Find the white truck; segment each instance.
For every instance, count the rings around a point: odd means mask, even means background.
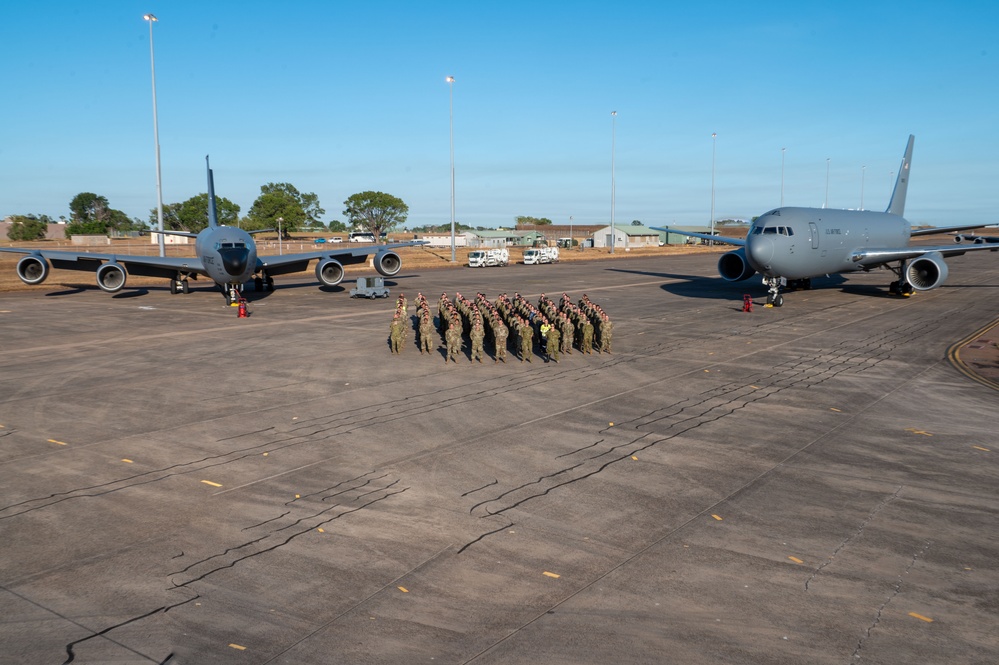
[[[539,248],[532,248],[524,250],[524,264],[529,265],[547,263],[557,263],[559,259],[558,247],[541,247]]]
[[[505,248],[500,249],[478,250],[469,252],[468,263],[469,267],[480,267],[507,266],[509,263],[509,251]]]

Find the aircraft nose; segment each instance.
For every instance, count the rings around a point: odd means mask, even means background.
[[[246,270],[248,264],[249,252],[248,248],[241,247],[239,248],[224,248],[219,250],[224,268],[228,274],[235,277],[243,274]]]
[[[774,253],[774,245],[772,239],[763,235],[753,235],[747,242],[747,253],[752,262],[760,269],[769,269]]]

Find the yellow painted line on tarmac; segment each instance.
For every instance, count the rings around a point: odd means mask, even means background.
[[[64,445],[62,446],[68,445],[67,443],[53,439],[48,439],[48,442],[54,443],[60,445]]]
[[[788,556],[787,558],[792,561],[796,563],[800,564],[804,563],[803,560],[793,556]]]
[[[934,621],[933,619],[919,614],[911,611],[908,615],[914,618],[930,623]]]
[[[995,390],[999,390],[999,382],[983,377],[976,372],[960,358],[960,351],[966,346],[980,337],[986,334],[999,324],[999,319],[996,319],[982,328],[972,333],[963,339],[952,345],[947,351],[946,355],[950,363],[956,370],[970,379]]]
[[[320,527],[316,529],[319,533],[323,533],[325,532],[323,528]]]
[[[723,521],[723,518],[716,514],[712,514],[711,516],[716,520],[719,521]]]
[[[128,464],[134,463],[133,460],[125,458],[124,457],[121,461],[125,463],[130,463]]]
[[[985,448],[980,446],[975,445],[971,446],[975,449],[986,452],[990,452],[990,449]]]
[[[406,588],[401,586],[396,587],[403,593],[407,593],[410,591]]]
[[[905,428],[905,431],[915,434],[922,435],[930,437],[934,435],[928,432],[923,430],[919,430],[915,428]]]
[[[231,648],[242,651],[247,649],[247,647],[233,643],[230,643],[228,646]]]
[[[214,487],[222,487],[222,485],[208,480],[201,480],[200,482],[207,485]]]
[[[631,456],[631,459],[636,461],[638,460],[637,456],[633,456],[635,455]]]
[[[547,576],[556,579],[560,578],[560,575],[552,572],[546,571],[544,571],[542,575]]]
[[[833,407],[830,407],[830,410],[836,412],[841,412],[841,410],[837,408]]]

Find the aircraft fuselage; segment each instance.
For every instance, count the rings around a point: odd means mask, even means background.
[[[910,224],[901,216],[884,212],[786,207],[769,211],[755,220],[746,238],[745,254],[750,266],[764,276],[792,279],[807,279],[818,275],[863,270],[863,266],[854,261],[854,256],[859,251],[906,246],[910,235]]]
[[[233,284],[240,285],[248,281],[256,271],[257,255],[255,243],[251,235],[242,229],[226,226],[207,227],[200,232],[195,241],[196,254],[200,259],[208,276],[221,286]]]

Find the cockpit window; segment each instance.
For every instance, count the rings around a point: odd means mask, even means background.
[[[756,227],[753,232],[755,234],[761,234],[759,233],[775,235],[793,236],[794,234],[792,227],[780,226],[768,226],[762,228]]]

